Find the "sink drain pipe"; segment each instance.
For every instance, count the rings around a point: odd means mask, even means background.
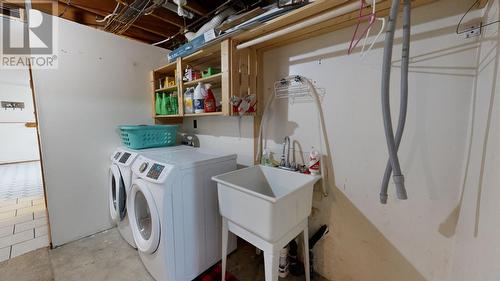
[[[382,204],[387,204],[387,192],[391,172],[393,172],[393,177],[396,188],[397,199],[406,200],[407,196],[404,181],[404,177],[402,174],[397,153],[401,140],[405,126],[408,98],[408,79],[409,57],[410,43],[411,5],[410,0],[404,0],[403,15],[403,44],[402,55],[401,78],[401,87],[400,108],[397,132],[395,137],[393,131],[390,108],[390,76],[392,60],[392,52],[398,11],[399,9],[399,0],[393,0],[391,7],[387,32],[385,41],[382,71],[382,90],[381,94],[382,100],[382,108],[385,132],[389,155],[389,160],[387,164],[382,184],[380,196],[380,200]]]

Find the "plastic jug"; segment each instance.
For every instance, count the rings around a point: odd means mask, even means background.
[[[188,88],[184,94],[184,113],[189,114],[190,114],[194,113],[193,106],[193,99],[194,89],[192,88]]]
[[[204,105],[204,101],[206,93],[206,89],[204,84],[200,82],[199,82],[197,86],[194,91],[194,95],[193,99],[194,105],[194,112],[197,113],[201,113],[205,112]]]

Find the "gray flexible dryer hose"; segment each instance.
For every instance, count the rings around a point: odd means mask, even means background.
[[[409,60],[410,47],[411,25],[411,4],[410,0],[404,0],[403,15],[403,44],[402,55],[401,78],[401,91],[400,108],[398,124],[395,139],[396,145],[396,149],[399,149],[400,144],[405,126],[408,100],[408,82]],[[387,164],[383,179],[380,196],[380,200],[382,204],[386,204],[388,196],[387,191],[390,178],[392,171],[390,159]],[[403,200],[407,198],[406,192],[405,191]]]
[[[396,187],[397,197],[403,200],[408,198],[404,184],[404,176],[402,175],[397,152],[401,138],[400,137],[397,145],[393,131],[390,108],[390,80],[392,57],[392,52],[398,11],[399,9],[399,0],[393,0],[392,2],[385,42],[382,72],[382,90],[381,95],[384,126],[389,155],[389,161],[393,171],[393,177]],[[407,80],[408,70],[407,66],[402,66],[401,104],[403,105],[400,110],[400,119],[398,123],[398,130],[402,136],[404,126],[404,121],[406,117],[407,91]],[[409,27],[409,22],[407,24],[407,19],[409,20],[409,9],[407,9],[409,0],[405,0],[405,11],[404,15],[405,21],[404,23],[408,25],[404,33],[406,33]],[[387,199],[387,185],[383,185],[380,197],[382,203],[386,203]],[[403,40],[403,59],[406,51],[409,51],[409,32],[407,40]],[[384,179],[387,173],[387,168]]]

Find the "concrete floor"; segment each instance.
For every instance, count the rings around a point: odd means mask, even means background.
[[[115,228],[63,246],[53,250],[46,248],[40,249],[0,263],[0,276],[2,281],[48,281],[52,280],[71,281],[119,281],[154,281],[143,266],[136,251],[130,247],[120,236]],[[257,256],[253,247],[245,243],[239,245],[239,249],[228,257],[228,270],[241,281],[264,281],[264,268],[262,256]],[[294,281],[305,280],[305,277],[290,277],[279,280]],[[326,281],[326,279],[316,276],[315,281]]]

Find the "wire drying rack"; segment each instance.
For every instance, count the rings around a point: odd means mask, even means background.
[[[297,75],[296,75],[297,76],[289,76],[281,79],[275,82],[274,85],[275,97],[278,99],[288,99],[291,104],[298,102],[309,102],[313,101],[313,90],[317,93],[321,103],[326,92],[324,88],[318,88],[314,86],[314,81],[309,79],[309,83],[303,80],[308,79]]]

